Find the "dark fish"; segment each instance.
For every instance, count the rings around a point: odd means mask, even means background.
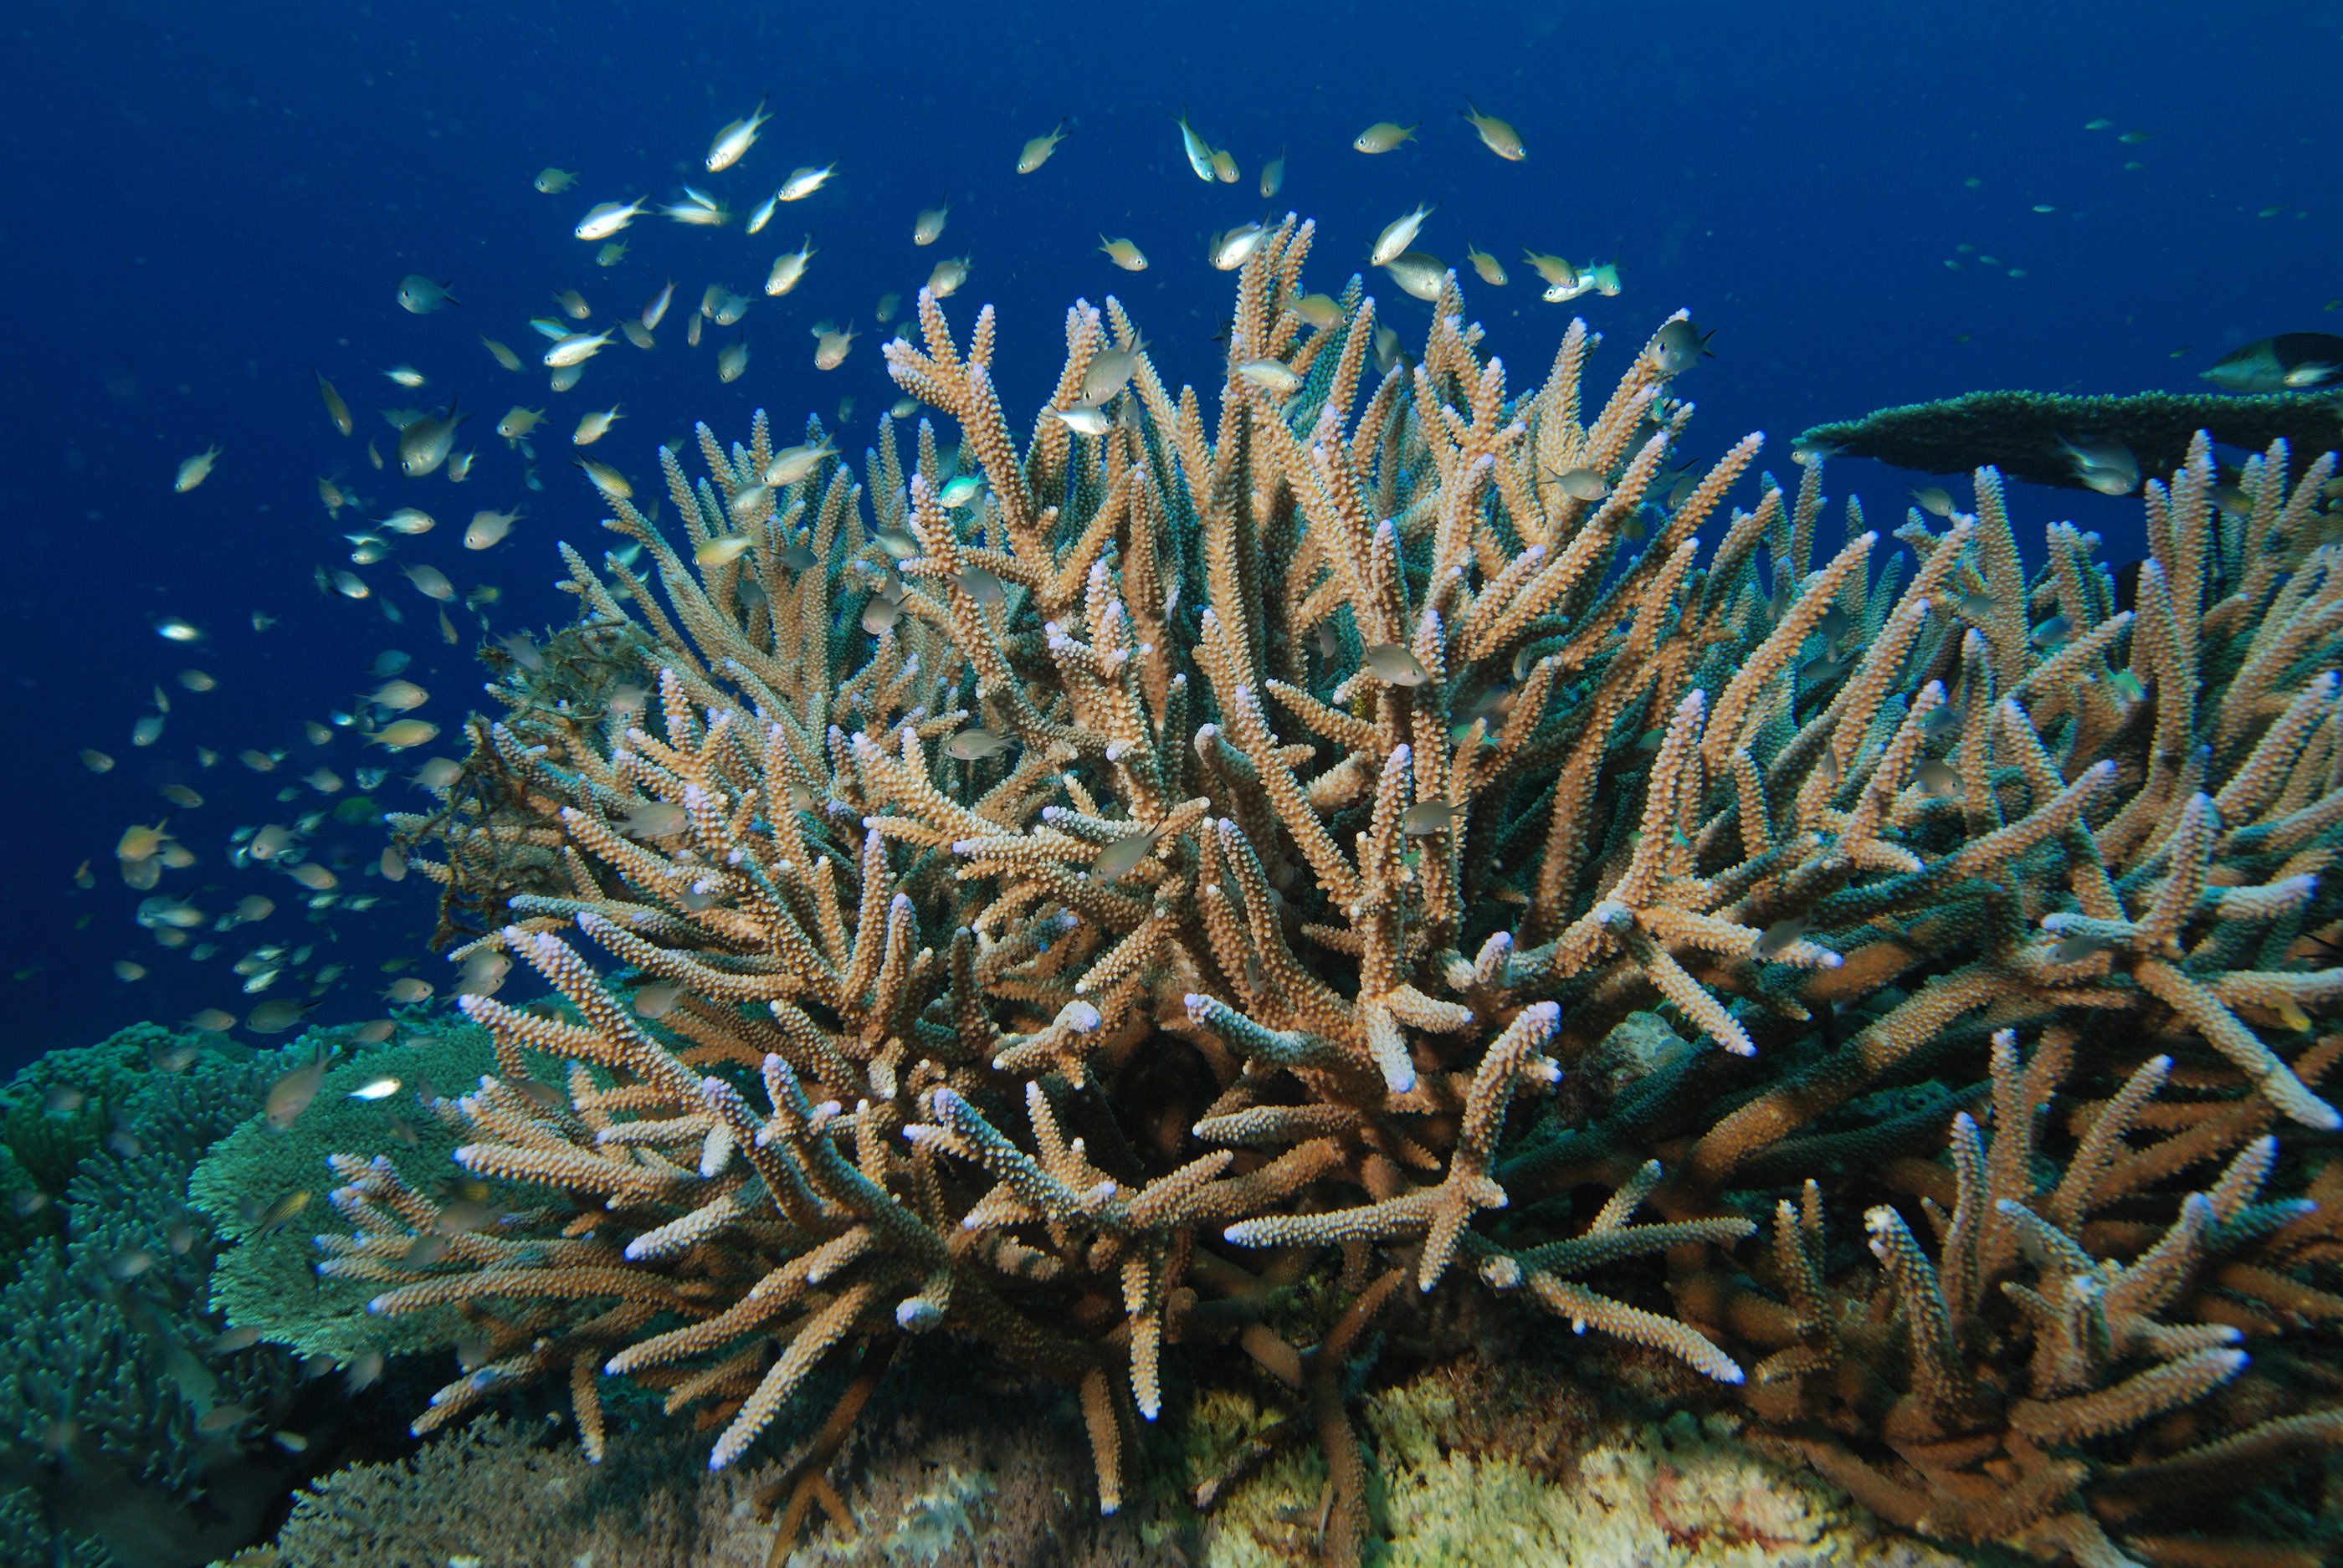
[[[2343,382],[2343,337],[2322,333],[2299,332],[2281,334],[2248,344],[2227,355],[2200,375],[2225,391],[2253,394],[2304,389]]]
[[[284,1074],[272,1086],[266,1099],[266,1117],[273,1129],[281,1131],[289,1127],[307,1109],[317,1095],[327,1065],[327,1055],[321,1051],[310,1063]]]
[[[1654,367],[1663,376],[1674,377],[1695,365],[1700,358],[1715,357],[1707,346],[1715,335],[1714,329],[1704,333],[1688,319],[1679,317],[1665,323],[1656,334],[1650,354]]]

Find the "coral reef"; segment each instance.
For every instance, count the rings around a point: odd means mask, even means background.
[[[1824,1209],[1816,1185],[1777,1207],[1772,1259],[1795,1338],[1756,1367],[1751,1400],[1775,1426],[1764,1441],[1803,1456],[1885,1519],[1955,1541],[2014,1543],[2102,1568],[2144,1555],[2172,1563],[2258,1562],[2313,1566],[2343,1547],[2343,1523],[2312,1493],[2290,1499],[2278,1483],[2343,1442],[2343,1410],[2330,1401],[2339,1366],[2330,1353],[2308,1367],[2299,1353],[2255,1356],[2242,1345],[2293,1328],[2316,1331],[2330,1352],[2343,1298],[2311,1282],[2312,1262],[2343,1254],[2343,1161],[2326,1164],[2310,1196],[2270,1202],[2259,1196],[2279,1157],[2258,1102],[2158,1101],[2175,1062],[2152,1056],[2111,1097],[2080,1108],[2067,1159],[2045,1162],[2039,1128],[2074,1060],[2074,1034],[2060,1029],[2023,1062],[2012,1035],[1996,1036],[1985,1123],[1963,1111],[1953,1119],[1950,1191],[1936,1165],[1913,1172],[1938,1241],[1931,1259],[1896,1208],[1882,1203],[1865,1216],[1878,1272],[1855,1290],[1825,1284]],[[2258,1484],[2249,1530],[2292,1543],[2285,1552],[2221,1533],[2249,1475]],[[2149,1210],[2137,1201],[2176,1174],[2223,1160],[2201,1191]],[[2317,1076],[2343,1052],[2343,1037],[2330,1037],[2302,1061]],[[2163,1136],[2134,1147],[2130,1135],[2152,1127]]]
[[[297,1438],[278,1439],[287,1423],[308,1424],[299,1368],[285,1351],[235,1336],[206,1307],[206,1280],[223,1240],[187,1202],[188,1175],[207,1145],[256,1111],[292,1053],[256,1053],[142,1024],[93,1046],[49,1051],[0,1091],[0,1130],[10,1151],[6,1279],[0,1301],[0,1563],[83,1568],[177,1568],[246,1541],[295,1474]]]
[[[209,1277],[210,1303],[233,1326],[307,1355],[327,1356],[345,1368],[378,1369],[381,1357],[449,1344],[463,1330],[452,1313],[383,1321],[365,1312],[371,1291],[317,1271],[317,1231],[338,1220],[329,1206],[303,1204],[297,1218],[273,1211],[279,1196],[320,1193],[332,1179],[327,1158],[338,1149],[367,1146],[407,1179],[455,1203],[480,1203],[503,1195],[466,1179],[449,1162],[463,1134],[447,1092],[475,1082],[494,1062],[486,1032],[454,1020],[420,1021],[390,1042],[353,1049],[323,1074],[311,1104],[287,1127],[255,1117],[219,1140],[196,1167],[187,1187],[190,1201],[228,1246]],[[319,1044],[332,1038],[321,1031],[309,1038]]]
[[[777,1526],[755,1503],[779,1467],[752,1463],[710,1473],[689,1435],[650,1421],[615,1433],[598,1464],[536,1422],[493,1415],[429,1439],[410,1459],[349,1465],[303,1490],[276,1541],[232,1559],[233,1568],[434,1568],[469,1557],[504,1568],[761,1568],[772,1556]],[[901,1379],[880,1397],[857,1430],[840,1463],[857,1478],[838,1503],[839,1519],[813,1531],[787,1560],[798,1568],[964,1563],[996,1568],[1165,1568],[1190,1559],[1141,1540],[1148,1530],[1129,1517],[1100,1520],[1085,1496],[1086,1447],[1079,1409],[1027,1382],[950,1382],[950,1354],[939,1349],[913,1381]],[[779,1424],[799,1440],[811,1428],[786,1418]]]
[[[1574,1383],[1551,1358],[1532,1354],[1501,1367],[1487,1360],[1453,1360],[1360,1394],[1360,1423],[1381,1458],[1373,1490],[1393,1566],[1484,1564],[1503,1552],[1524,1561],[1683,1568],[1752,1568],[1763,1561],[1950,1568],[1952,1555],[1912,1547],[1801,1464],[1781,1465],[1737,1441],[1735,1418],[1681,1412],[1662,1422]],[[1133,1507],[1101,1520],[1086,1499],[1089,1462],[1078,1403],[1033,1380],[954,1377],[951,1347],[930,1339],[875,1400],[840,1456],[842,1519],[819,1526],[784,1559],[790,1568],[1138,1568],[1288,1563],[1311,1555],[1322,1516],[1323,1458],[1291,1450],[1236,1486],[1207,1519],[1187,1501],[1192,1481],[1277,1418],[1273,1405],[1223,1386],[1195,1400],[1177,1436],[1142,1452]],[[616,1433],[598,1465],[537,1424],[494,1416],[434,1437],[411,1462],[353,1465],[307,1488],[277,1542],[233,1558],[226,1568],[335,1568],[349,1563],[426,1568],[470,1560],[518,1568],[759,1568],[769,1560],[777,1526],[759,1517],[755,1493],[778,1466],[706,1470],[686,1434],[657,1423]]]
[[[2126,448],[2144,472],[2171,471],[2187,461],[2190,444],[2201,431],[2218,443],[2260,452],[2279,440],[2316,452],[2335,441],[2343,405],[2333,393],[2274,393],[2243,397],[2157,392],[2096,397],[1998,389],[1877,410],[1858,419],[1818,424],[1797,437],[1801,446],[1936,474],[1966,474],[1989,465],[2008,477],[2043,485],[2086,488],[2067,443],[2113,443]]]
[[[1875,1213],[1906,1181],[1977,1231],[1975,1181],[1926,1184],[1946,1127],[1985,1108],[1984,1065],[1998,1031],[2076,1064],[2060,1082],[2096,1105],[2155,1057],[2212,1125],[2269,1140],[2265,1198],[2237,1176],[2239,1213],[2272,1217],[2319,1181],[2339,1118],[2317,1084],[2343,978],[2315,942],[2343,912],[2343,561],[2317,542],[2331,457],[2295,474],[2281,442],[2217,517],[2208,442],[2146,491],[2152,558],[2125,610],[2091,538],[2064,524],[2029,580],[1996,476],[1976,475],[1975,512],[1845,541],[1819,561],[1822,466],[1725,507],[1760,445],[1674,473],[1690,409],[1668,394],[1680,365],[1647,346],[1599,407],[1584,401],[1593,335],[1575,323],[1534,390],[1485,356],[1452,278],[1418,360],[1369,378],[1377,314],[1354,278],[1328,326],[1294,307],[1312,234],[1291,217],[1263,236],[1239,276],[1219,414],[1170,389],[1113,300],[1066,318],[1067,360],[1021,446],[994,392],[995,321],[959,337],[923,294],[916,337],[887,347],[895,378],[954,423],[959,459],[923,422],[908,467],[890,423],[857,482],[818,430],[779,451],[762,415],[730,449],[703,427],[702,478],[664,451],[669,540],[628,499],[608,525],[639,546],[650,575],[564,548],[580,621],[557,639],[600,687],[542,685],[542,656],[503,670],[464,776],[400,840],[447,889],[442,927],[524,964],[552,989],[544,1005],[463,1000],[494,1040],[495,1069],[453,1111],[467,1171],[527,1193],[483,1222],[365,1143],[337,1152],[349,1226],[324,1239],[331,1277],[365,1282],[380,1314],[458,1312],[476,1341],[467,1368],[417,1419],[427,1432],[538,1380],[564,1385],[589,1456],[607,1446],[604,1381],[649,1390],[716,1434],[710,1462],[741,1461],[825,1368],[850,1364],[829,1410],[758,1498],[781,1528],[832,1512],[831,1463],[902,1346],[923,1334],[1072,1391],[1103,1509],[1131,1496],[1142,1422],[1181,1413],[1176,1363],[1242,1372],[1282,1409],[1230,1459],[1232,1474],[1313,1446],[1325,1468],[1315,1543],[1355,1563],[1378,1528],[1373,1475],[1349,1413],[1361,1371],[1396,1332],[1470,1353],[1467,1311],[1557,1317],[1696,1373],[1716,1398],[1743,1382],[1742,1344],[1839,1433],[1801,1449],[1826,1472],[1875,1418],[1926,1478],[2016,1458],[2034,1404],[2131,1388],[2146,1351],[2100,1352],[2079,1384],[2047,1370],[2072,1302],[1999,1322],[1957,1376],[1931,1349],[1910,1375],[1923,1406],[1961,1379],[2017,1392],[2007,1421],[1882,1413],[1865,1390],[1818,1392],[1828,1343],[1862,1343],[1816,1282],[1838,1276],[1824,1242],[1785,1311],[1735,1248],[1785,1197]],[[2183,1131],[2075,1261],[1976,1275],[2038,1292],[2058,1269],[2092,1279],[2198,1250],[2319,1291],[2325,1245],[2228,1231],[2220,1200],[2181,1191],[2221,1139]],[[1901,1335],[1935,1345],[1924,1248],[1892,1240],[1885,1285],[1831,1287],[1885,1323],[1848,1378],[1895,1378]],[[2288,1345],[2301,1420],[2334,1410],[2335,1352],[2316,1315],[2264,1306],[2238,1326]],[[1886,1506],[1903,1524],[2097,1563],[2105,1536]],[[2117,1426],[2139,1426],[2142,1463],[2227,1362],[2180,1361]],[[2073,1154],[2086,1191],[2127,1122]],[[2185,1542],[2133,1534],[2142,1558],[2192,1560]],[[2117,1427],[2054,1423],[2040,1442],[2088,1443]]]
[[[422,1447],[409,1459],[355,1464],[321,1478],[296,1495],[291,1514],[272,1545],[240,1553],[232,1563],[303,1568],[363,1563],[369,1568],[441,1568],[468,1560],[505,1568],[569,1568],[576,1556],[576,1538],[587,1525],[594,1472],[571,1445],[543,1445],[525,1427],[491,1416]]]

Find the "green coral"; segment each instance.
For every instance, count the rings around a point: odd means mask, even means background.
[[[116,1128],[144,1117],[143,1111],[156,1083],[182,1074],[200,1083],[239,1080],[250,1053],[151,1023],[138,1022],[96,1044],[51,1051],[23,1068],[0,1093],[0,1251],[15,1251],[37,1235],[55,1236],[65,1222],[58,1208],[83,1161]]]
[[[257,1331],[265,1341],[348,1363],[370,1353],[400,1353],[445,1343],[459,1326],[449,1312],[425,1312],[387,1319],[367,1314],[365,1304],[381,1287],[367,1281],[320,1277],[316,1271],[319,1232],[350,1233],[350,1226],[328,1203],[312,1201],[289,1221],[270,1211],[289,1195],[307,1192],[320,1200],[337,1182],[327,1162],[329,1153],[350,1149],[377,1150],[417,1188],[436,1188],[455,1170],[451,1155],[461,1139],[459,1124],[430,1109],[421,1098],[459,1095],[495,1066],[489,1037],[475,1025],[435,1026],[391,1043],[362,1048],[327,1072],[308,1110],[282,1131],[257,1118],[226,1136],[197,1168],[189,1187],[191,1200],[232,1246],[211,1279],[211,1304],[236,1327]],[[398,1081],[397,1090],[379,1099],[358,1098],[354,1091],[387,1078]]]
[[[271,1347],[223,1345],[203,1305],[217,1239],[186,1204],[186,1179],[207,1146],[255,1110],[290,1060],[141,1024],[94,1046],[50,1052],[0,1091],[0,1125],[8,1139],[9,1170],[40,1202],[13,1201],[8,1282],[0,1292],[0,1565],[183,1563],[198,1548],[235,1545],[282,1488],[290,1456],[267,1437],[298,1393],[295,1361]]]

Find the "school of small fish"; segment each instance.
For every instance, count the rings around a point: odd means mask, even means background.
[[[489,296],[418,257],[389,291],[410,327],[412,359],[319,365],[315,387],[334,439],[365,445],[315,482],[342,561],[319,561],[310,575],[325,598],[453,646],[498,643],[526,667],[543,657],[534,639],[491,625],[502,593],[480,573],[531,532],[535,500],[563,476],[539,464],[549,439],[597,498],[632,498],[643,457],[625,441],[638,414],[624,398],[595,395],[584,409],[560,407],[567,395],[625,379],[632,353],[704,354],[717,383],[739,381],[751,365],[749,313],[841,286],[809,231],[790,249],[761,238],[784,204],[807,203],[816,228],[840,163],[806,160],[783,172],[772,145],[804,135],[769,97],[676,156],[687,177],[660,195],[655,179],[548,164],[528,180],[536,192],[557,199],[588,273],[543,290],[537,311],[506,327],[488,317]],[[239,748],[196,747],[187,777],[237,762],[276,789],[277,816],[200,835],[207,794],[177,779],[159,789],[167,815],[141,809],[110,850],[120,878],[140,899],[133,920],[154,942],[199,962],[222,955],[242,1007],[207,1006],[192,1019],[198,1028],[266,1035],[297,1029],[355,976],[333,956],[330,920],[387,897],[371,884],[405,877],[396,850],[358,858],[334,829],[376,825],[375,792],[398,785],[443,789],[459,775],[452,758],[417,756],[460,727],[406,670],[414,656],[394,648],[374,662],[345,705],[300,725],[307,750],[273,740]],[[1363,239],[1361,256],[1413,298],[1437,300],[1449,268],[1417,244],[1440,206],[1425,200]],[[779,452],[765,479],[734,499],[736,528],[696,547],[702,566],[734,562],[755,547],[753,500],[801,480],[834,453],[827,438]],[[1076,436],[1105,435],[1146,346],[1142,338],[1096,357],[1074,401],[1051,412]],[[1001,154],[1003,173],[1049,182],[1085,143],[1070,116]],[[1526,252],[1552,303],[1621,291],[1616,266]],[[1245,183],[1238,152],[1206,141],[1183,112],[1173,116],[1185,170],[1216,188]],[[863,328],[833,304],[833,315],[803,320],[817,373],[848,367]],[[1119,272],[1142,273],[1178,236],[1100,232],[1096,253]],[[1231,386],[1276,400],[1296,396],[1303,377],[1279,359],[1230,365]],[[1223,272],[1241,267],[1268,230],[1264,221],[1242,218],[1203,245],[1202,262]],[[1458,119],[1491,155],[1518,164],[1530,156],[1513,126],[1467,102]],[[1431,145],[1421,122],[1369,125],[1349,146],[1377,157]],[[136,749],[172,745],[172,702],[161,681],[127,737]],[[912,214],[910,255],[940,242],[959,203],[946,196]],[[967,284],[976,259],[966,252],[926,265],[925,287],[945,298]],[[171,487],[184,497],[210,479],[225,448],[216,442],[178,462]],[[396,960],[378,993],[395,1007],[422,1004],[436,991]],[[371,429],[344,391],[361,385],[410,396]],[[194,648],[221,630],[176,614],[151,621],[164,641]],[[1284,301],[1319,328],[1339,326],[1343,309],[1331,295],[1311,294]],[[1274,200],[1288,180],[1288,149],[1261,159],[1251,190]],[[951,472],[938,497],[950,508],[981,504],[980,477]],[[1410,654],[1371,649],[1379,676],[1401,683],[1424,678]],[[271,1116],[296,1117],[316,1090],[295,1074],[271,1100]],[[952,738],[948,754],[975,759],[1010,743],[979,729]],[[991,574],[971,568],[962,586],[981,602],[1002,603],[1009,589]],[[1121,875],[1150,848],[1140,839],[1109,848],[1101,874]],[[544,377],[535,394],[492,396],[481,376]],[[1491,287],[1508,281],[1494,255],[1468,246],[1465,264]],[[903,291],[886,293],[863,317],[894,333]],[[452,506],[432,486],[479,485],[486,505]],[[897,595],[881,594],[864,617],[870,630],[900,614]],[[172,677],[182,692],[211,692],[218,682],[200,668]],[[276,937],[273,927],[297,916],[317,929],[310,940]],[[148,963],[126,955],[112,967],[124,984],[147,977]],[[219,880],[219,866],[247,878],[283,879],[249,892]],[[94,745],[80,754],[93,774],[115,769],[114,755]],[[1383,328],[1375,346],[1384,369],[1399,362],[1396,337]],[[917,555],[915,539],[877,540],[893,561]],[[1697,360],[1706,341],[1683,323],[1689,340],[1667,347]],[[717,276],[689,306],[690,268]],[[164,880],[185,871],[202,891],[168,892]],[[82,866],[76,882],[94,888],[102,852]],[[386,1039],[397,1026],[378,1019],[366,1029]],[[909,418],[918,405],[901,397],[890,411]],[[255,636],[277,618],[255,610]]]

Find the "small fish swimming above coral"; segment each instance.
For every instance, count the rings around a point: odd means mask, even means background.
[[[1632,357],[1607,398],[1581,401],[1593,334],[1574,323],[1544,384],[1519,386],[1443,278],[1421,358],[1374,373],[1377,311],[1356,279],[1314,321],[1300,308],[1313,226],[1291,218],[1246,236],[1217,410],[1168,387],[1119,304],[1070,312],[1061,397],[1021,445],[992,387],[993,317],[956,336],[932,290],[885,359],[900,388],[958,424],[987,505],[956,511],[930,428],[908,462],[890,420],[858,482],[816,426],[788,465],[761,414],[735,447],[699,430],[700,478],[662,449],[672,532],[598,479],[599,498],[647,568],[563,551],[582,616],[531,664],[497,660],[498,701],[438,809],[396,820],[407,866],[440,880],[458,956],[501,955],[551,988],[546,1006],[467,994],[498,1069],[454,1106],[464,1175],[539,1199],[447,1224],[448,1201],[361,1147],[339,1153],[324,1273],[366,1285],[384,1319],[462,1309],[467,1367],[417,1418],[427,1432],[537,1379],[563,1382],[588,1452],[606,1443],[605,1378],[641,1381],[714,1430],[712,1465],[739,1462],[828,1361],[865,1353],[774,1503],[799,1518],[897,1342],[939,1332],[1075,1393],[1104,1511],[1131,1496],[1139,1422],[1179,1415],[1171,1357],[1204,1380],[1251,1366],[1291,1405],[1267,1445],[1314,1442],[1327,1466],[1322,1557],[1357,1563],[1373,1520],[1347,1390],[1384,1328],[1431,1334],[1465,1300],[1643,1346],[1753,1416],[1884,1515],[1954,1540],[2179,1563],[2155,1478],[2202,1478],[2247,1453],[2263,1493],[2227,1523],[2242,1544],[2307,1497],[2299,1469],[2343,1421],[2316,1380],[2244,1379],[2234,1334],[2262,1337],[2332,1372],[2334,1225],[2329,1072],[2343,975],[2304,942],[2343,917],[2342,573],[2313,528],[2333,458],[2297,470],[2282,443],[2247,465],[2243,519],[2215,528],[2207,446],[2147,488],[2156,553],[2127,610],[2087,537],[2059,524],[2029,578],[1993,471],[1936,518],[1825,547],[1821,460],[1735,507],[1759,438],[1678,477],[1689,409],[1666,393],[1702,340],[1680,319]],[[1881,1280],[1832,1274],[1837,1213],[1863,1213]],[[2167,1282],[2216,1252],[2247,1269],[2220,1306]],[[2169,1081],[2206,1133],[2136,1146]],[[597,662],[651,696],[624,709],[565,683]],[[1906,1213],[1936,1218],[1943,1264],[1930,1264]],[[1878,1388],[1829,1380],[1875,1347]],[[1095,361],[1132,357],[1076,405]]]

